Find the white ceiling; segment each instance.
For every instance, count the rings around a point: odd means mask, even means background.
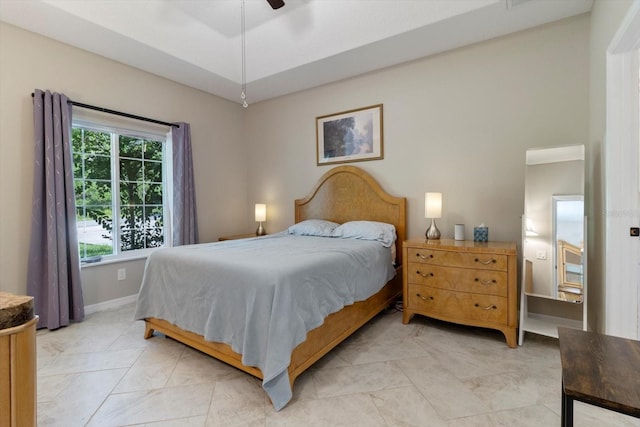
[[[246,73],[248,102],[256,102],[324,84],[462,46],[590,11],[594,0],[286,0],[283,8],[273,11],[265,0],[246,0]],[[0,0],[0,20],[204,91],[238,102],[241,82],[241,0]]]

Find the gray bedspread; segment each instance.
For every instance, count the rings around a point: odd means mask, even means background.
[[[361,240],[289,235],[284,232],[266,237],[177,247],[157,250],[148,258],[135,313],[136,320],[151,317],[163,319],[184,329],[204,336],[206,340],[225,343],[242,356],[243,365],[258,367],[263,373],[263,388],[269,396],[276,410],[283,408],[293,396],[287,371],[293,349],[305,339],[307,332],[321,325],[326,316],[360,300],[364,300],[381,289],[395,274],[389,250],[377,242]]]

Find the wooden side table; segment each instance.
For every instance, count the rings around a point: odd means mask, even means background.
[[[38,317],[33,314],[33,297],[21,296],[0,292],[0,426],[15,427],[36,426],[36,337],[35,333]]]
[[[256,237],[258,237],[255,232],[253,233],[249,233],[241,234],[226,236],[220,236],[218,240],[219,241],[233,240],[249,238]]]
[[[632,340],[573,329],[558,327],[562,370],[562,426],[573,426],[573,401],[576,400],[635,417],[640,419],[640,341]]]

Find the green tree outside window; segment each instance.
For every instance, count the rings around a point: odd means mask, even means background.
[[[81,127],[74,127],[72,133],[74,168],[74,182],[81,258],[99,255],[110,255],[134,250],[158,247],[163,245],[165,240],[164,213],[164,185],[163,166],[164,154],[162,141]],[[97,237],[93,232],[91,240],[87,232],[87,224],[101,227],[102,231]],[[118,234],[114,236],[114,222]]]

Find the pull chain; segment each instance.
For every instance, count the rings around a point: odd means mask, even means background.
[[[242,101],[243,109],[248,107],[246,92],[246,59],[245,36],[245,0],[241,0],[241,42],[242,46],[241,55],[241,68],[242,66],[241,74],[241,78],[242,84],[240,97]]]

